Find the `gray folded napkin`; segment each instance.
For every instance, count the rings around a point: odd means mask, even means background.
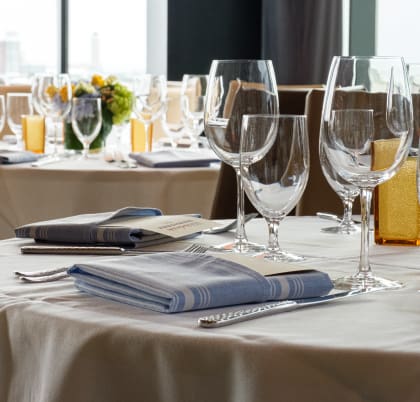
[[[80,290],[94,295],[140,307],[166,313],[172,313],[240,304],[265,302],[271,300],[298,299],[325,295],[333,288],[333,284],[327,273],[311,270],[287,273],[273,276],[264,276],[240,264],[210,255],[178,252],[159,254],[146,254],[133,257],[115,258],[83,264],[75,264],[68,271],[69,275],[75,278],[75,286]]]
[[[130,153],[129,156],[140,164],[145,166],[158,168],[173,167],[208,167],[212,162],[221,162],[214,153],[200,151],[188,151],[166,150],[161,150],[161,151],[134,153]]]
[[[20,163],[31,162],[35,161],[39,159],[40,155],[34,153],[29,151],[6,150],[0,150],[0,164],[15,164]]]
[[[103,227],[104,224],[111,223],[118,218],[133,216],[157,216],[162,215],[160,210],[152,208],[144,208],[128,207],[116,211],[110,212],[91,214],[85,214],[24,225],[15,229],[15,237],[32,238],[38,241],[57,243],[98,244],[103,244],[129,246],[146,246],[173,240],[167,236],[135,227]]]

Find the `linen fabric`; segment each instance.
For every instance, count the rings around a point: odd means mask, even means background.
[[[329,292],[333,287],[332,281],[326,273],[311,270],[266,277],[251,269],[239,264],[209,255],[181,252],[148,254],[132,257],[115,258],[107,261],[87,264],[76,264],[67,271],[76,279],[75,286],[79,289],[88,293],[144,308],[166,313],[171,313],[240,304],[321,296]]]
[[[136,246],[141,245],[149,245],[171,239],[167,236],[133,227],[110,227],[100,226],[112,222],[117,218],[133,216],[156,216],[163,215],[159,209],[151,208],[144,208],[129,207],[110,212],[91,214],[85,214],[24,225],[16,228],[15,233],[16,237],[21,238],[32,238],[38,241],[65,243],[90,244],[103,244],[126,245]]]
[[[163,150],[161,151],[134,153],[130,153],[130,157],[135,160],[140,164],[150,167],[158,168],[181,167],[207,167],[212,163],[221,161],[215,155],[208,152],[181,151],[173,150]]]
[[[0,164],[12,164],[32,162],[38,160],[39,156],[39,155],[29,151],[2,150],[0,150]]]

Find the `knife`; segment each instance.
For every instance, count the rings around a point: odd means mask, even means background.
[[[199,318],[198,323],[199,326],[205,328],[216,328],[265,316],[294,310],[300,308],[330,302],[337,300],[370,292],[369,290],[363,289],[359,289],[348,291],[331,294],[324,296],[293,300],[287,300],[279,302],[265,304],[261,306],[253,308],[227,312]]]
[[[63,246],[41,245],[29,245],[21,247],[21,254],[64,254],[87,255],[111,255],[134,254],[138,254],[141,252],[120,247],[110,246]]]

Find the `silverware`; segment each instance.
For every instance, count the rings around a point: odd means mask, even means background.
[[[47,156],[42,158],[41,158],[35,162],[34,162],[30,165],[33,167],[38,167],[53,163],[62,161],[62,159],[58,156]]]
[[[265,304],[256,308],[245,309],[207,316],[199,318],[198,323],[199,326],[205,328],[216,328],[265,316],[294,310],[300,308],[330,302],[341,299],[366,293],[369,291],[365,290],[354,290],[352,291],[341,292],[324,296],[297,300],[287,300],[279,302]]]
[[[95,253],[99,255],[107,254],[105,255],[134,255],[155,253],[160,251],[127,250],[118,247],[78,246],[23,246],[25,253],[45,254],[90,254]],[[60,268],[47,269],[35,271],[14,271],[15,275],[21,280],[28,283],[39,283],[56,281],[68,277],[67,271],[68,267],[58,267]],[[193,243],[181,251],[192,253],[202,254],[208,251],[220,251],[217,247],[201,244]]]
[[[229,231],[230,230],[235,229],[237,226],[238,220],[236,219],[226,225],[209,229],[203,231],[204,234],[217,234]],[[244,216],[244,221],[245,223],[258,216],[258,213],[251,213]]]
[[[342,222],[342,219],[338,216],[334,214],[330,213],[318,212],[316,214],[319,218],[334,221],[340,223]],[[361,222],[352,218],[353,222],[357,223],[361,223]]]
[[[113,246],[87,246],[65,245],[29,245],[21,247],[21,253],[26,254],[59,254],[90,255],[136,255],[145,252],[145,251],[130,249],[126,249],[121,247]]]

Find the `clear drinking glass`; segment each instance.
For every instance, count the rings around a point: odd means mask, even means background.
[[[5,99],[4,95],[0,95],[0,132],[2,132],[3,131],[6,119],[6,114]]]
[[[22,116],[29,115],[33,114],[32,99],[32,95],[29,93],[13,93],[9,92],[7,95],[7,120],[9,127],[16,136],[17,144],[17,149],[23,149],[22,126]]]
[[[369,260],[369,226],[372,192],[375,187],[393,177],[406,159],[412,139],[413,123],[412,102],[404,60],[399,57],[337,57],[333,58],[329,74],[322,112],[321,129],[322,146],[331,165],[342,178],[360,189],[362,223],[361,232],[361,248],[359,265],[356,274],[335,280],[335,287],[342,289],[382,289],[397,288],[402,285],[398,282],[375,276],[372,271]],[[378,156],[382,149],[393,150],[387,153],[393,156],[378,166]]]
[[[309,144],[306,120],[306,116],[290,115],[243,115],[241,149],[241,172],[245,191],[252,204],[267,221],[269,232],[269,240],[263,258],[273,261],[301,261],[303,257],[283,250],[280,246],[278,236],[279,224],[296,205],[301,197],[307,184],[309,173]]]
[[[102,125],[102,119],[101,98],[73,98],[72,101],[71,122],[73,130],[79,140],[83,145],[83,150],[82,157],[87,160],[88,157],[90,145],[98,135]]]
[[[325,178],[332,189],[337,193],[343,204],[344,209],[343,216],[338,225],[329,227],[322,228],[321,231],[328,233],[339,234],[351,234],[360,232],[360,225],[352,220],[352,213],[354,200],[360,193],[359,188],[345,181],[331,165],[324,151],[322,140],[320,135],[320,140],[319,155],[321,168]]]
[[[184,124],[186,131],[190,138],[191,142],[191,146],[197,148],[198,146],[198,138],[204,129],[204,106],[205,96],[208,85],[208,75],[193,75],[187,74],[183,76],[181,92],[181,108],[184,118]]]
[[[145,74],[134,78],[134,86],[133,90],[135,98],[134,109],[135,114],[140,121],[144,124],[146,136],[146,150],[150,152],[152,149],[152,138],[148,138],[149,128],[152,122],[161,116],[165,111],[167,96],[167,84],[165,76],[159,75]]]
[[[62,129],[63,120],[69,113],[71,109],[72,90],[70,78],[68,74],[43,74],[38,77],[37,94],[36,101],[39,109],[42,115],[51,119],[54,129],[54,146],[53,155],[58,156],[58,143]]]
[[[205,133],[210,146],[221,160],[234,168],[237,180],[237,214],[238,222],[233,250],[237,252],[244,252],[261,251],[261,246],[250,243],[247,238],[244,225],[244,195],[240,169],[240,148],[242,117],[245,114],[278,114],[278,97],[276,81],[271,60],[213,60],[210,71],[208,89],[206,95],[204,121]]]

